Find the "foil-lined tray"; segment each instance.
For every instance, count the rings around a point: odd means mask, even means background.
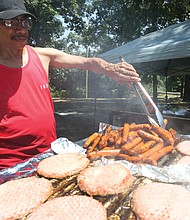
[[[165,157],[160,163],[159,166],[154,166],[146,164],[136,164],[123,160],[118,160],[103,158],[93,161],[89,166],[98,166],[110,164],[115,163],[121,163],[130,170],[133,175],[135,179],[133,186],[123,193],[111,196],[92,196],[101,202],[107,210],[108,220],[137,220],[135,216],[130,207],[130,201],[133,191],[141,185],[154,181],[182,185],[190,191],[190,165],[178,164],[174,164],[182,156],[178,153]],[[36,155],[28,160],[9,168],[0,171],[0,184],[10,180],[19,178],[28,177],[34,175],[40,177],[36,172],[39,162],[45,158],[58,154],[63,154],[67,153],[74,152],[80,153],[84,155],[86,150],[82,147],[86,139],[81,140],[75,143],[71,142],[66,138],[62,137],[53,142],[50,149],[43,153]],[[50,179],[53,185],[54,190],[53,193],[49,199],[61,196],[74,195],[87,195],[86,193],[81,191],[78,186],[77,181],[77,175],[76,175],[60,180],[58,179]],[[104,123],[100,123],[99,130],[100,132],[106,128],[107,124]],[[189,136],[182,136],[180,140],[186,140],[190,139]],[[118,129],[114,125],[113,128]],[[25,220],[26,218],[21,219]]]
[[[176,160],[177,160],[182,156],[178,153],[172,155],[164,157],[160,163],[162,165],[156,166],[145,164],[135,164],[124,160],[116,161],[121,163],[125,166],[131,171],[133,175],[145,177],[154,180],[167,183],[178,183],[187,185],[190,189],[189,183],[190,185],[190,165],[179,164],[175,164]],[[66,138],[62,137],[55,140],[57,141],[52,142],[50,149],[43,153],[36,155],[28,160],[27,160],[12,167],[0,171],[0,184],[9,180],[26,177],[33,175],[36,171],[37,166],[40,161],[47,157],[53,156],[53,155],[61,153],[61,154],[65,153],[76,152],[85,155],[86,150],[82,147],[86,139],[81,140],[75,143],[71,142]],[[99,165],[103,164],[107,164],[116,162],[115,160],[111,159],[102,158],[102,159],[95,161],[95,163],[99,163]],[[99,123],[99,132],[103,131],[107,125],[106,123]],[[181,140],[189,140],[190,138],[188,135],[180,136]],[[113,129],[118,127],[112,126]]]

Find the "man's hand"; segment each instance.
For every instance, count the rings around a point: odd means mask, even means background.
[[[136,82],[140,81],[139,75],[138,75],[136,71],[132,65],[126,62],[119,62],[121,63],[113,64],[109,64],[107,65],[105,75],[106,75],[111,78],[118,83],[125,84],[129,84],[129,82]]]

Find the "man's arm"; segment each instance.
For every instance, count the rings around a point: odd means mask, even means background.
[[[56,49],[50,48],[35,48],[37,53],[38,53],[41,58],[43,63],[48,62],[50,68],[77,68],[79,69],[88,70],[97,74],[104,74],[111,78],[115,81],[119,83],[123,83],[131,81],[140,81],[139,75],[136,72],[132,65],[131,65],[126,62],[122,62],[115,64],[109,63],[102,59],[93,57],[94,58],[88,58],[80,56],[71,55],[63,52]]]

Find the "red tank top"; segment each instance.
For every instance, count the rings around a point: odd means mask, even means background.
[[[56,139],[56,135],[54,111],[53,103],[51,98],[48,81],[48,78],[44,68],[37,54],[30,46],[26,46],[27,48],[29,58],[27,65],[22,68],[10,68],[0,64],[0,169],[6,168],[20,162],[46,150],[50,147],[51,142]]]

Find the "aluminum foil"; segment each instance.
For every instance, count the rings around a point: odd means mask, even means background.
[[[53,151],[50,149],[43,153],[36,155],[28,160],[27,160],[9,168],[1,170],[0,173],[0,184],[2,184],[4,182],[15,179],[20,178],[31,176],[34,174],[37,168],[38,163],[42,160],[48,157],[55,155]]]
[[[85,149],[81,146],[76,143],[74,143],[68,140],[67,138],[62,137],[60,138],[59,138],[53,142],[51,144],[51,148],[53,152],[57,154],[72,153],[79,153],[85,155],[86,149]]]
[[[190,164],[174,164],[167,166],[160,167],[154,166],[147,164],[136,164],[129,162],[125,160],[116,161],[114,160],[109,160],[105,158],[103,158],[100,160],[95,162],[96,164],[103,165],[117,162],[121,163],[131,171],[133,175],[138,176],[142,176],[148,178],[152,180],[161,182],[170,183],[182,184],[186,186],[186,187],[190,189]],[[99,128],[99,132],[104,131],[107,125],[106,123],[100,123]],[[186,139],[187,141],[190,137],[190,135],[181,135],[180,138],[185,140]],[[113,129],[117,129],[118,127],[110,125]]]
[[[125,166],[131,171],[133,175],[138,176],[142,176],[148,178],[152,180],[161,182],[170,183],[182,184],[186,186],[186,187],[190,189],[190,165],[180,164],[169,165],[169,166],[158,167],[150,165],[144,165],[131,163],[127,161],[123,160],[117,161],[111,159],[102,158],[102,159],[95,161],[93,165],[103,165],[117,162],[121,163]],[[7,169],[0,171],[0,184],[6,181],[18,178],[27,177],[33,175],[36,171],[37,166],[39,162],[43,159],[54,155],[58,153],[62,153],[77,152],[85,155],[85,151],[82,147],[86,139],[81,140],[75,143],[74,143],[63,137],[52,142],[52,148],[47,151],[43,153],[39,154],[28,160]],[[99,131],[103,131],[106,128],[107,124],[100,122]],[[117,127],[113,126],[111,127],[117,129]],[[185,138],[185,136],[182,137]]]
[[[4,169],[0,171],[0,184],[7,181],[14,179],[32,176],[36,172],[37,168],[38,165],[40,161],[46,158],[57,154],[70,153],[79,153],[84,155],[86,150],[81,146],[68,140],[67,138],[61,137],[51,143],[51,148],[43,153],[38,154],[28,160],[25,161],[7,169]],[[79,143],[83,143],[80,140]]]

